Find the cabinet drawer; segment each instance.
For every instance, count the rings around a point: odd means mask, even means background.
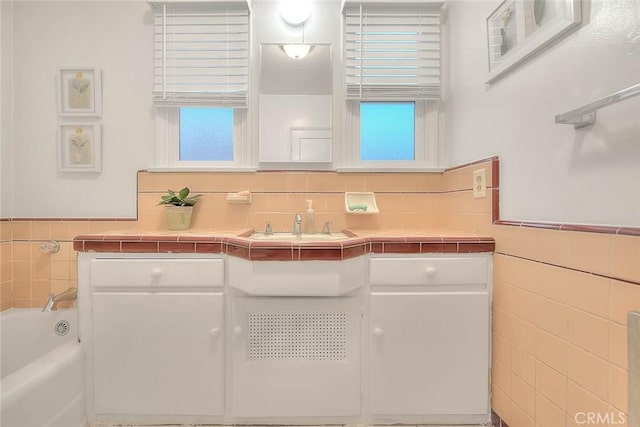
[[[459,284],[463,285],[484,284],[488,281],[488,266],[486,258],[468,258],[375,258],[370,260],[370,284],[375,285],[436,285]]]
[[[210,287],[222,287],[224,283],[224,259],[93,259],[91,263],[91,281],[94,288],[140,287],[163,288]]]

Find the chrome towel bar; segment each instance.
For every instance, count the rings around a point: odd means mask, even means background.
[[[596,119],[596,110],[632,97],[640,94],[640,83],[616,92],[610,95],[568,112],[561,114],[555,116],[555,123],[560,124],[573,124],[576,129],[594,124]]]

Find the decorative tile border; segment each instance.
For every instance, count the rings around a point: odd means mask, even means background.
[[[484,163],[491,161],[498,161],[500,157],[496,156],[492,156],[492,157],[477,160],[466,163],[445,169],[444,173],[471,166]]]
[[[39,218],[26,218],[17,217],[13,218],[2,219],[6,221],[23,222],[71,222],[75,221],[80,222],[104,222],[108,221],[113,222],[124,222],[137,221],[139,218],[132,217],[128,218],[124,217],[116,217],[112,218],[108,217],[73,217]]]
[[[500,417],[497,413],[492,410],[491,413],[491,423],[492,423],[491,427],[509,427],[509,425],[503,420]]]
[[[609,226],[589,225],[554,223],[548,223],[521,221],[498,220],[493,222],[496,225],[535,228],[562,231],[569,231],[595,233],[621,235],[640,236],[640,227],[627,227]]]
[[[396,236],[391,237],[383,236],[358,237],[351,231],[345,229],[344,233],[353,236],[343,240],[328,242],[276,242],[254,241],[247,238],[252,231],[242,233],[235,237],[205,236],[111,235],[79,235],[74,240],[74,250],[82,252],[151,253],[222,253],[254,261],[342,260],[364,255],[368,253],[396,253],[414,254],[437,253],[469,253],[494,252],[495,243],[492,237],[474,237]]]

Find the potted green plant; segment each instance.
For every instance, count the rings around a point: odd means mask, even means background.
[[[167,223],[169,230],[184,230],[190,227],[193,208],[194,206],[202,195],[190,195],[190,191],[188,187],[184,187],[178,192],[169,189],[166,195],[161,196],[161,200],[157,205],[166,205],[166,213]]]

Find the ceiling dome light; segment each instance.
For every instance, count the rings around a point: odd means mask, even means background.
[[[281,46],[282,50],[292,59],[302,59],[313,49],[313,45],[303,44],[288,44]]]
[[[311,0],[281,0],[280,5],[280,14],[285,21],[290,25],[295,26],[303,25],[311,16]]]

